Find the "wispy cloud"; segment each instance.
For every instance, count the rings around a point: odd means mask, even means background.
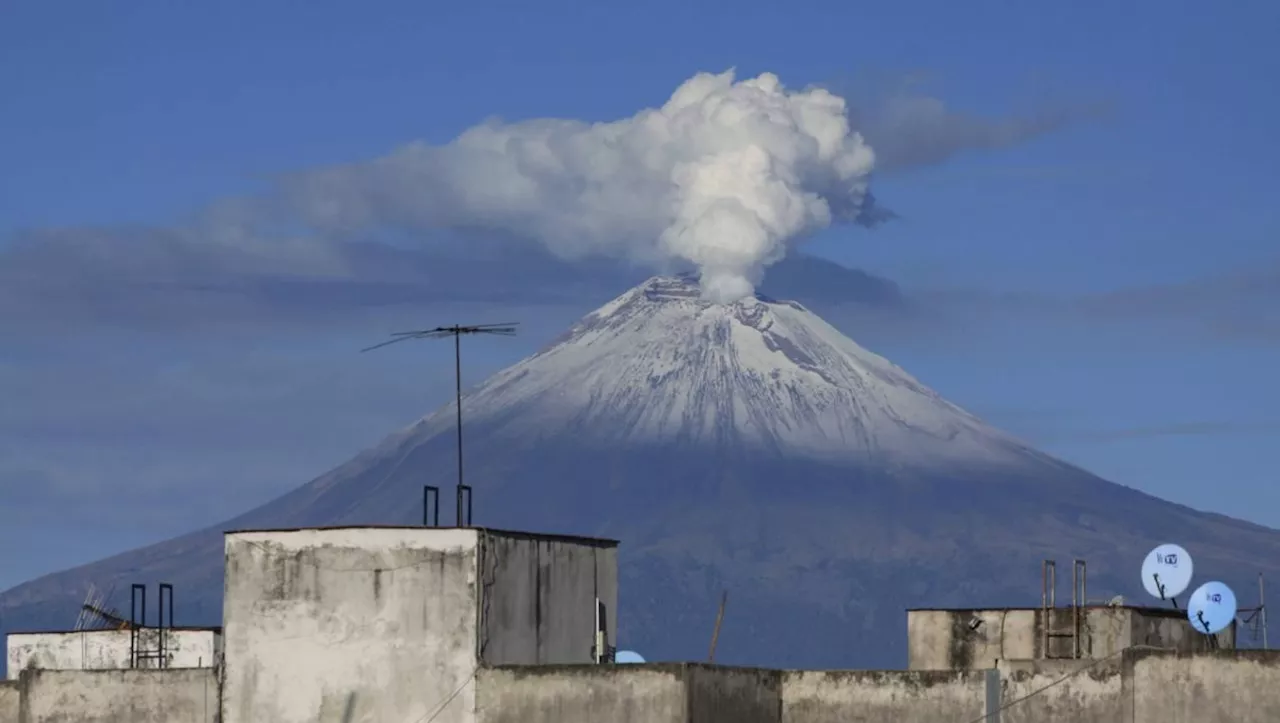
[[[880,172],[888,173],[941,164],[961,153],[996,150],[1022,144],[1073,124],[1101,117],[1109,108],[1104,105],[1042,109],[1023,115],[1003,118],[988,118],[952,109],[942,99],[920,94],[902,94],[891,97],[881,105],[858,114],[857,122],[872,148],[876,149]]]
[[[569,120],[546,119],[512,123],[486,122],[464,132],[458,142],[437,146],[412,141],[375,160],[280,174],[257,197],[218,199],[175,226],[43,228],[0,240],[0,327],[77,323],[155,327],[253,324],[274,318],[300,323],[446,299],[528,302],[602,299],[667,263],[652,253],[622,253],[629,237],[639,234],[650,251],[661,225],[645,215],[663,207],[660,175],[609,172],[609,199],[593,193],[597,155],[627,169],[631,156],[614,156],[610,133],[643,126],[653,108],[611,131]],[[953,110],[937,97],[912,91],[861,104],[850,112],[851,124],[865,134],[885,171],[946,162],[961,151],[998,149],[1046,134],[1081,116],[1077,111],[1043,112],[1015,118],[978,118]],[[862,188],[859,221],[872,226],[893,216]],[[693,152],[675,140],[654,140],[641,133],[666,155]],[[768,291],[771,276],[787,276],[786,268],[774,265],[764,279]],[[649,204],[632,207],[617,204],[638,194]],[[583,209],[605,213],[597,224]]]
[[[1280,341],[1280,258],[1272,262],[1245,269],[1178,282],[1136,287],[1087,295],[1072,296],[1021,291],[1005,292],[974,288],[930,289],[905,292],[926,314],[940,321],[964,316],[998,314],[1035,315],[1064,322],[1099,324],[1133,323],[1170,325],[1210,339],[1268,343]]]
[[[1273,432],[1280,429],[1280,422],[1264,423],[1220,422],[1200,421],[1105,430],[1066,432],[1049,435],[1055,440],[1105,443],[1158,438],[1177,437],[1229,436]]]

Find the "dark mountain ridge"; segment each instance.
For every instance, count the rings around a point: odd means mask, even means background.
[[[465,396],[467,480],[475,489],[475,524],[495,527],[609,536],[623,540],[620,642],[654,659],[703,657],[722,589],[732,595],[717,657],[724,662],[802,667],[893,667],[905,664],[905,607],[1038,605],[1041,559],[1087,559],[1091,599],[1141,592],[1137,572],[1143,555],[1158,542],[1178,541],[1196,556],[1198,579],[1218,578],[1236,586],[1251,584],[1258,572],[1280,572],[1280,532],[1176,505],[1107,481],[1045,455],[952,405],[892,363],[861,348],[800,305],[759,296],[728,305],[706,304],[688,278],[659,276],[589,314],[553,344],[488,380]],[[222,529],[349,524],[417,524],[424,483],[451,490],[456,480],[452,404],[297,490],[213,528],[26,583],[0,595],[2,629],[65,627],[72,621],[87,584],[165,581],[177,585],[179,624],[217,624],[221,613]]]

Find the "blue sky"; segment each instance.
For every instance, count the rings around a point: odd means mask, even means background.
[[[900,151],[873,183],[878,199],[902,217],[873,231],[841,227],[822,232],[805,250],[892,280],[934,320],[926,325],[877,314],[835,315],[842,328],[961,405],[1051,452],[1111,479],[1177,501],[1280,527],[1280,495],[1266,450],[1280,426],[1280,252],[1275,170],[1280,165],[1280,109],[1270,88],[1280,7],[1267,2],[1191,3],[537,3],[5,3],[0,25],[0,282],[0,386],[0,547],[27,551],[0,564],[0,586],[217,521],[310,479],[447,399],[451,383],[446,349],[359,356],[353,351],[403,325],[518,316],[527,323],[521,338],[478,343],[465,376],[471,383],[530,352],[607,294],[602,289],[548,300],[473,263],[464,276],[480,293],[460,303],[427,295],[399,305],[377,305],[395,261],[337,297],[322,290],[306,297],[267,285],[237,296],[235,263],[226,261],[225,287],[192,289],[180,275],[211,261],[164,254],[166,231],[220,200],[259,192],[285,172],[368,160],[414,140],[440,145],[486,117],[612,120],[661,103],[696,71],[776,72],[787,85],[824,84],[873,117],[889,98],[943,101],[947,113],[918,128],[884,125],[868,137]],[[304,254],[273,261],[280,275],[321,262]],[[119,268],[153,283],[118,290]]]

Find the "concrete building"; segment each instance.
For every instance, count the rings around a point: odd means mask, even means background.
[[[340,720],[411,721],[432,717],[440,723],[474,721],[475,687],[472,683],[481,665],[589,664],[595,659],[597,604],[602,602],[609,641],[616,633],[617,570],[616,541],[471,528],[369,527],[231,532],[225,536],[226,570],[224,617],[223,723],[309,723]]]
[[[986,610],[911,610],[906,617],[912,669],[888,671],[783,671],[685,663],[601,664],[597,648],[613,639],[618,595],[615,541],[478,529],[381,527],[231,532],[224,538],[227,564],[223,632],[177,630],[168,669],[146,668],[120,653],[119,631],[12,635],[6,645],[17,680],[0,681],[0,723],[290,723],[296,721],[327,723],[827,723],[831,721],[953,723],[985,719],[992,723],[1265,723],[1280,720],[1280,652],[1233,650],[1234,630],[1217,638],[1215,650],[1174,610],[1112,606]]]
[[[1198,633],[1189,626],[1185,612],[1169,608],[1099,605],[1066,607],[982,609],[912,609],[907,611],[908,668],[912,670],[962,670],[995,668],[1002,660],[1093,660],[1111,657],[1128,648],[1144,646],[1187,652],[1235,648],[1235,624],[1212,638]]]

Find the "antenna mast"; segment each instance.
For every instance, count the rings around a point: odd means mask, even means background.
[[[465,334],[482,334],[502,336],[515,336],[517,322],[510,323],[473,325],[456,325],[392,333],[390,340],[362,349],[361,352],[366,352],[399,342],[418,339],[436,339],[453,336],[455,344],[455,404],[456,412],[457,480],[457,527],[469,526],[471,522],[469,511],[470,507],[470,488],[464,484],[463,467],[462,419],[461,400],[461,370],[460,337]],[[464,489],[467,495],[465,526],[462,501]]]

